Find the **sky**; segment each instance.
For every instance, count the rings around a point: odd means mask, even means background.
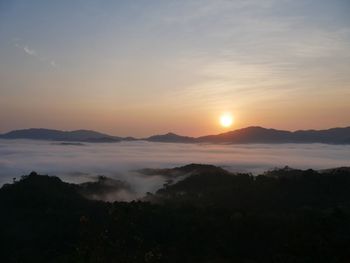
[[[0,133],[16,129],[39,127],[65,130],[90,129],[121,136],[145,136],[170,132],[194,136],[217,133],[248,126],[260,126],[287,130],[308,129],[320,129],[350,126],[350,2],[346,0],[182,0],[175,1],[157,0],[121,0],[117,1],[75,0],[48,1],[42,0],[0,0]],[[235,120],[234,125],[226,129],[219,125],[219,116],[225,112],[231,113]]]

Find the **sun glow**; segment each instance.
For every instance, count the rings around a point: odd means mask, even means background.
[[[221,126],[226,128],[231,126],[232,125],[234,120],[231,114],[225,113],[220,116],[220,122]]]

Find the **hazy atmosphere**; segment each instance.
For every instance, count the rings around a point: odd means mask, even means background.
[[[320,129],[349,125],[350,99],[350,3],[346,0],[280,0],[249,0],[127,1],[37,1],[15,0],[0,2],[0,133],[22,128],[41,127],[67,130],[80,129],[93,129],[119,136],[146,136],[170,131],[193,136],[222,132],[225,128],[218,126],[218,116],[224,112],[230,112],[234,117],[234,128],[256,125],[290,130],[316,128]]]
[[[56,175],[68,182],[84,182],[93,180],[98,175],[102,175],[128,182],[137,193],[136,197],[141,197],[147,192],[153,192],[162,187],[166,180],[161,176],[141,176],[136,170],[146,168],[171,168],[177,166],[181,166],[191,163],[208,163],[209,159],[211,164],[218,165],[232,172],[249,172],[256,174],[275,168],[281,168],[287,165],[293,168],[306,169],[311,167],[315,169],[324,169],[348,165],[350,158],[350,145],[300,144],[280,144],[276,145],[260,144],[237,145],[192,144],[158,143],[141,141],[133,142],[123,142],[115,144],[97,144],[85,143],[81,145],[63,145],[59,143],[41,141],[21,140],[0,140],[0,184],[11,182],[15,176],[18,180],[21,175],[29,174],[33,170],[42,174]]]
[[[0,0],[0,262],[23,263],[198,263],[311,263],[350,263],[350,0]]]

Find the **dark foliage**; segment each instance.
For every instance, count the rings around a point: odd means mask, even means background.
[[[98,176],[96,181],[92,182],[88,182],[80,184],[78,188],[78,192],[85,197],[89,199],[92,199],[107,200],[108,195],[115,193],[121,190],[126,190],[130,192],[131,193],[133,192],[130,185],[125,182],[113,179],[103,176]]]
[[[191,165],[179,168],[188,175],[176,184],[168,185],[155,194],[147,196],[146,201],[105,203],[86,199],[80,194],[83,186],[65,183],[55,177],[44,176],[33,173],[12,184],[3,186],[0,190],[0,232],[1,262],[277,262],[350,262],[350,173],[348,168],[327,170],[321,173],[311,170],[295,170],[288,168],[268,172],[257,177],[247,174],[233,174],[213,166]],[[96,186],[88,185],[90,192]]]

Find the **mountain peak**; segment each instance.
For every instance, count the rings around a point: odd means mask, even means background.
[[[192,137],[183,136],[170,132],[167,133],[162,135],[156,135],[148,137],[146,140],[150,141],[161,142],[194,142],[194,138]]]

